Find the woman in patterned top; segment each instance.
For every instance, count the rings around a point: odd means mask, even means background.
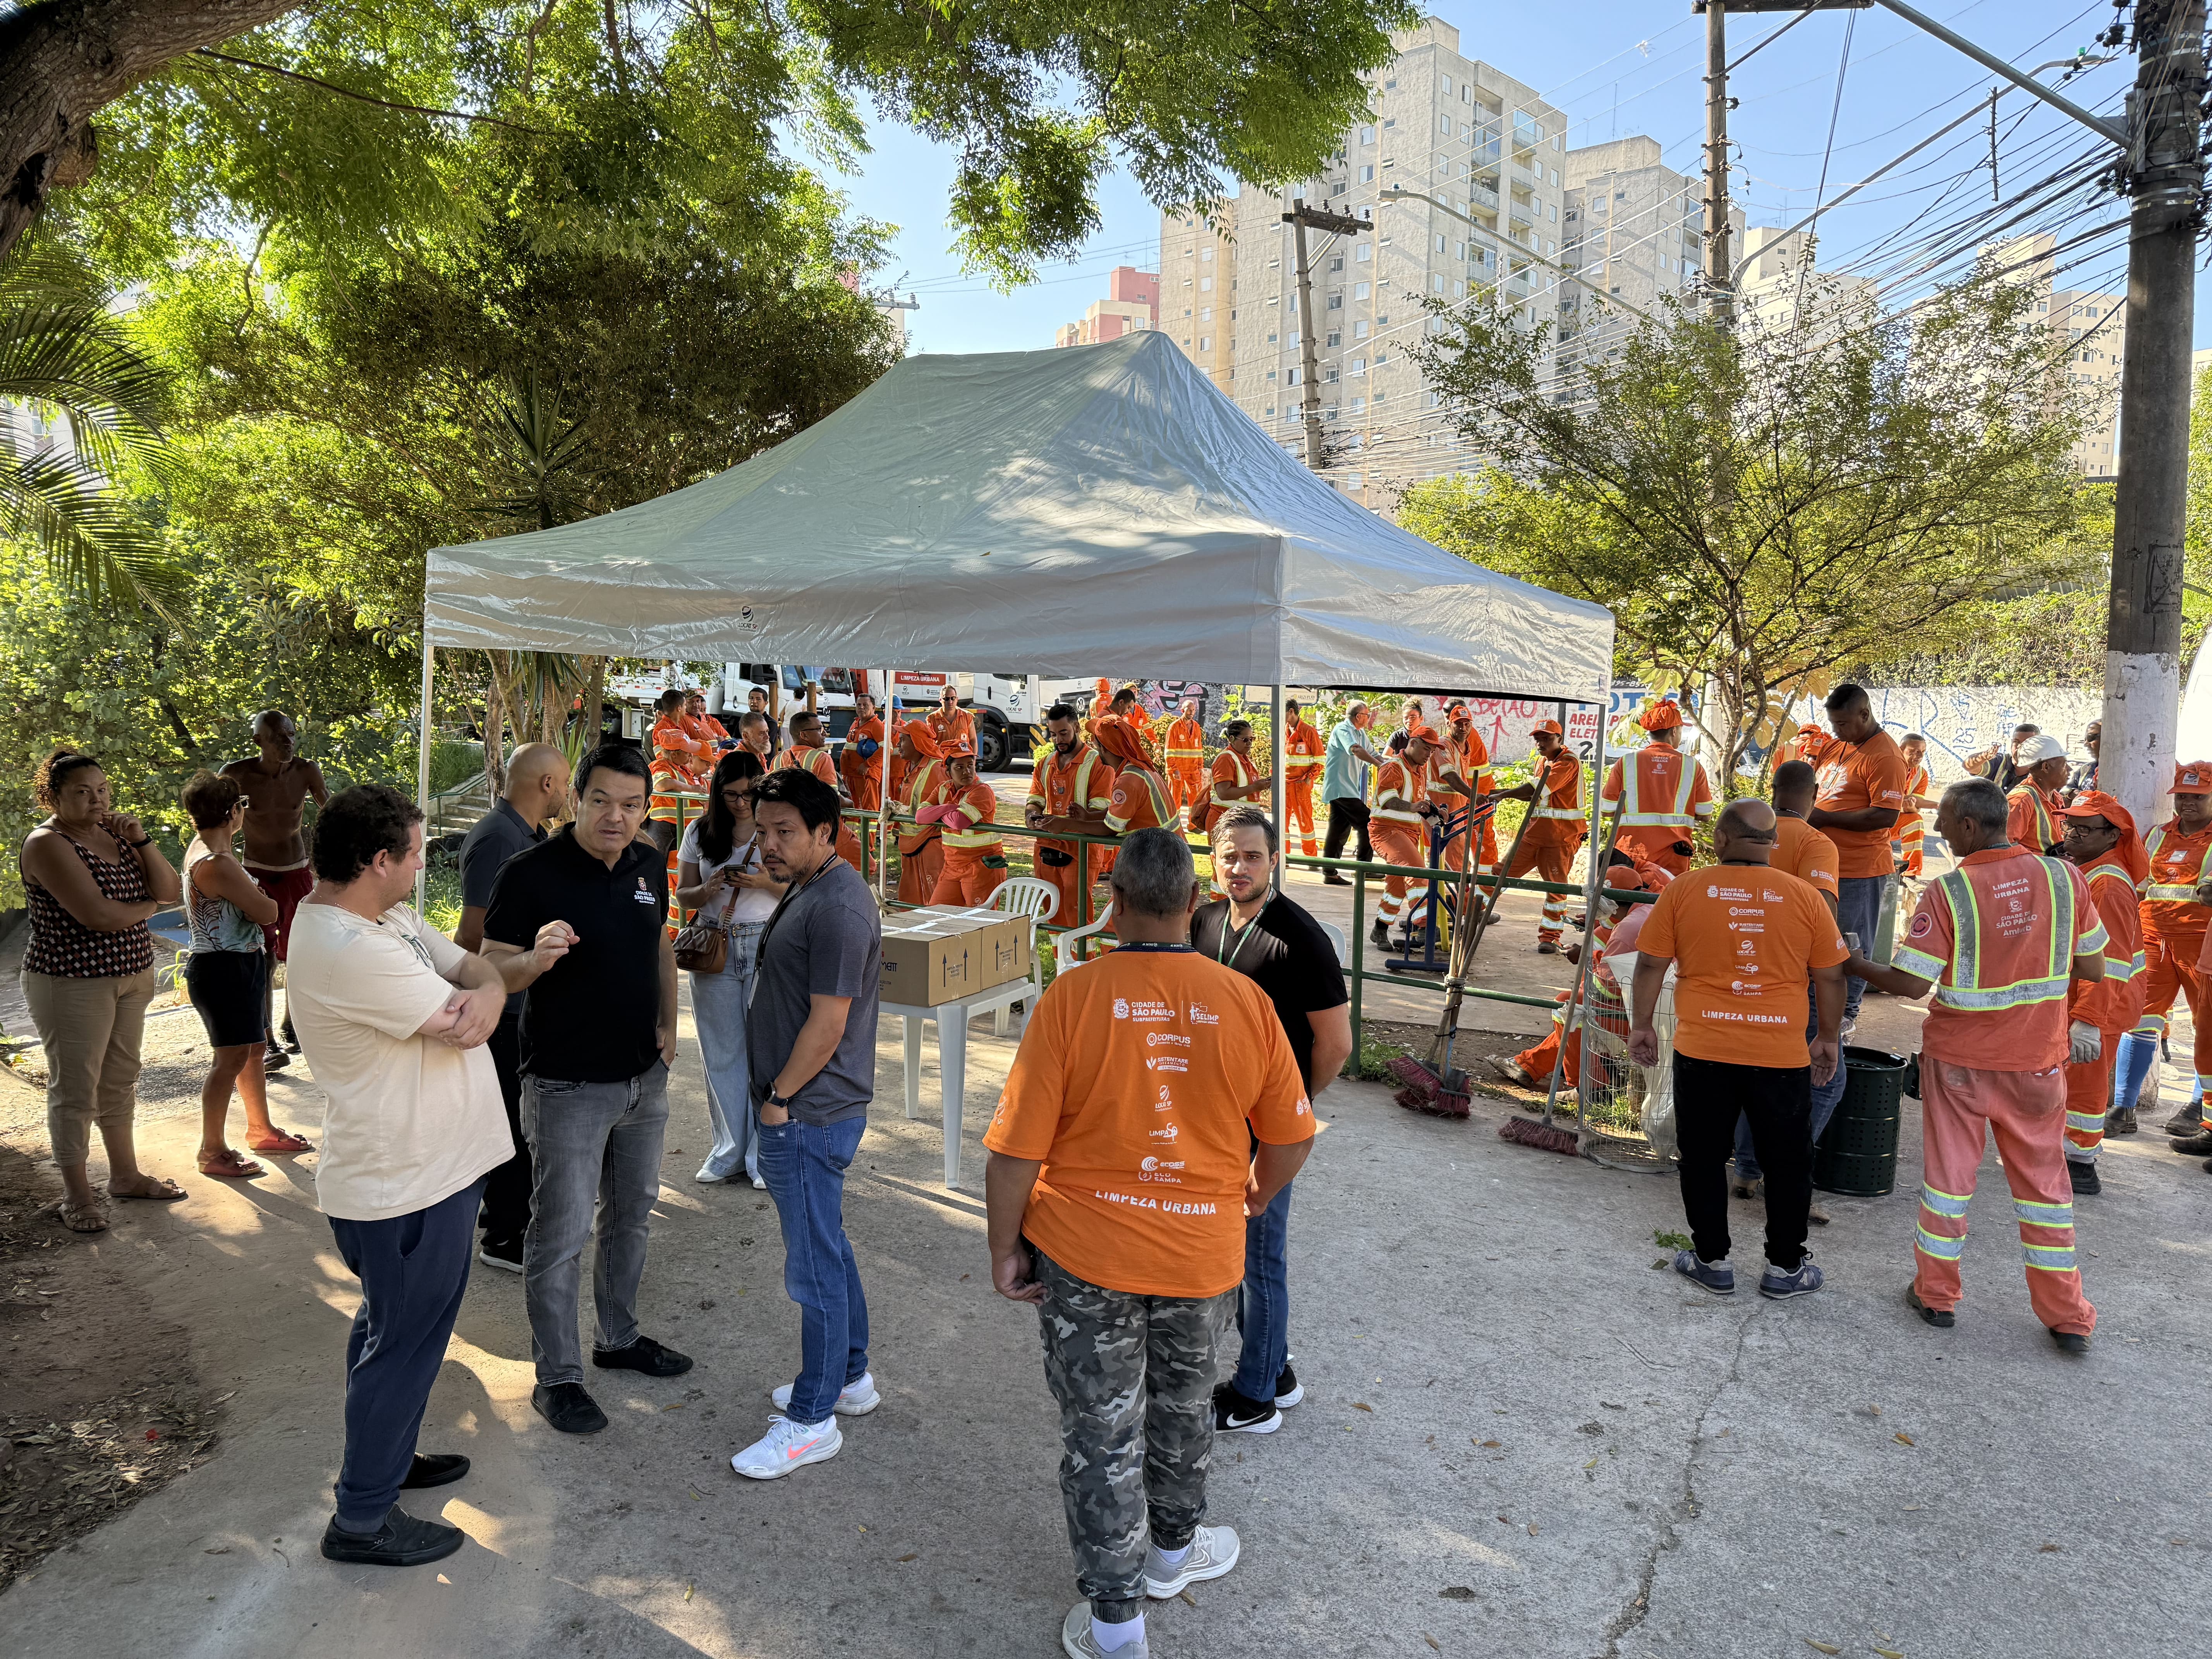
[[[61,749],[40,763],[33,780],[34,797],[52,815],[28,835],[19,854],[32,930],[23,963],[22,986],[46,1058],[49,1139],[66,1189],[60,1218],[72,1231],[94,1233],[108,1226],[105,1207],[88,1179],[89,1129],[97,1122],[108,1158],[110,1196],[173,1202],[185,1194],[174,1182],[142,1172],[136,1164],[132,1126],[144,1014],[155,988],[148,917],[180,897],[179,878],[135,817],[113,812],[106,777],[94,757]]]

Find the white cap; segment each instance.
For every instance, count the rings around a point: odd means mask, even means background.
[[[2047,734],[2038,734],[2027,739],[2020,748],[2016,764],[2025,768],[2053,760],[2068,759],[2066,747],[2057,738]]]

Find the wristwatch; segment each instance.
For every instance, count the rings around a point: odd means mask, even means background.
[[[792,1104],[791,1099],[779,1093],[772,1084],[763,1103],[765,1105],[771,1105],[787,1109]]]

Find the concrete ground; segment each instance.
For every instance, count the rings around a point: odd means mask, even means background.
[[[1965,1264],[1969,1298],[1955,1331],[1929,1330],[1901,1303],[1911,1272],[1918,1135],[1911,1103],[1898,1192],[1829,1203],[1836,1220],[1813,1240],[1829,1288],[1793,1304],[1712,1299],[1662,1270],[1654,1233],[1682,1226],[1674,1182],[1503,1143],[1495,1101],[1458,1124],[1411,1115],[1377,1086],[1339,1083],[1319,1101],[1325,1133],[1298,1188],[1292,1233],[1293,1350],[1309,1395],[1277,1435],[1218,1443],[1211,1518],[1239,1528],[1246,1554],[1233,1575],[1152,1611],[1156,1655],[1479,1655],[1592,1659],[1843,1654],[2171,1656],[2201,1647],[2212,1530],[2197,1406],[2211,1346],[2206,1175],[2151,1131],[2109,1147],[2106,1192],[2077,1210],[2099,1341],[2085,1361],[2060,1357],[2029,1312],[2002,1172],[1986,1162]],[[435,1568],[333,1568],[315,1553],[341,1444],[339,1364],[356,1291],[313,1206],[310,1158],[247,1187],[193,1178],[183,1205],[124,1206],[101,1244],[166,1324],[184,1328],[205,1387],[231,1395],[218,1454],[0,1595],[4,1656],[589,1656],[1049,1655],[1074,1592],[1054,1477],[1058,1442],[1031,1315],[988,1291],[978,1138],[1014,1042],[972,1035],[967,1191],[943,1190],[933,1043],[921,1121],[899,1116],[899,1033],[885,1024],[876,1116],[848,1188],[848,1218],[870,1294],[881,1410],[849,1426],[840,1457],[765,1486],[732,1476],[726,1459],[765,1425],[768,1389],[794,1369],[798,1332],[766,1194],[690,1182],[708,1139],[696,1054],[687,1032],[642,1308],[646,1329],[700,1362],[672,1382],[593,1374],[612,1426],[589,1440],[556,1436],[529,1409],[529,1343],[519,1279],[477,1271],[422,1441],[475,1459],[469,1479],[409,1503],[465,1528],[470,1545]],[[194,1128],[174,1090],[146,1103],[149,1167],[188,1172]],[[276,1083],[279,1119],[315,1133],[319,1097],[297,1065]],[[1916,1012],[1875,998],[1862,1039],[1910,1048]],[[1738,1264],[1759,1258],[1756,1207],[1739,1203]]]

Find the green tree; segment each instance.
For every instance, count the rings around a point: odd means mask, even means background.
[[[1098,222],[1097,182],[1117,159],[1162,205],[1211,202],[1238,179],[1279,181],[1312,174],[1366,103],[1361,74],[1391,60],[1389,31],[1418,17],[1401,0],[447,0],[381,4],[344,0],[30,0],[0,18],[0,258],[59,190],[156,189],[206,216],[252,225],[314,220],[362,240],[442,213],[437,183],[456,130],[490,126],[544,142],[648,127],[710,198],[778,168],[781,131],[840,158],[863,148],[859,97],[959,154],[947,219],[970,266],[1016,283],[1043,259],[1072,254]]]
[[[1610,607],[1618,619],[1621,666],[1699,698],[1699,723],[1729,776],[1784,697],[1830,668],[1888,661],[1970,604],[2079,579],[2099,557],[2078,533],[2083,505],[2067,462],[2080,419],[2025,289],[1972,279],[1899,315],[1875,316],[1826,302],[1799,328],[1765,330],[1752,318],[1731,333],[1680,313],[1626,332],[1613,354],[1552,365],[1547,330],[1521,328],[1494,295],[1454,314],[1417,354],[1468,441],[1498,459],[1483,474],[1416,486],[1401,506],[1407,526],[1478,562]]]

